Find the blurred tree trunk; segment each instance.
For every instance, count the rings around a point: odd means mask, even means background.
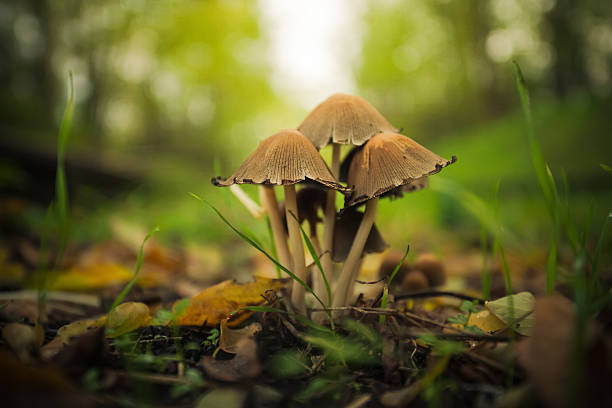
[[[586,76],[584,55],[582,50],[584,45],[577,26],[578,24],[580,12],[580,6],[577,1],[567,0],[557,0],[555,6],[546,16],[546,18],[551,28],[551,43],[555,51],[555,61],[553,67],[553,74],[554,88],[558,97],[563,98],[573,89],[584,87],[588,85]]]

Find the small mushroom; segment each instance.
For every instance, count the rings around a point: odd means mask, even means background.
[[[422,271],[415,269],[408,272],[404,277],[401,284],[402,288],[406,291],[411,292],[422,291],[428,289],[429,283],[426,275]]]
[[[423,253],[417,257],[413,267],[418,270],[422,271],[427,277],[430,286],[434,287],[443,285],[446,280],[446,275],[445,271],[444,266],[440,260],[434,255],[430,253]]]
[[[331,170],[334,177],[339,177],[340,159],[340,144],[364,145],[373,135],[383,132],[394,132],[398,131],[369,103],[357,96],[338,93],[329,97],[317,106],[303,121],[298,128],[315,146],[319,150],[332,142],[332,157]],[[334,219],[336,214],[335,195],[334,191],[329,191],[325,210],[324,222],[323,249],[325,255],[321,259],[324,270],[332,270],[332,259],[326,253],[331,253],[334,234]]]
[[[295,184],[306,181],[315,182],[325,187],[347,192],[346,188],[340,185],[331,174],[327,166],[311,142],[297,130],[286,129],[282,130],[262,141],[257,148],[229,178],[223,179],[219,177],[211,179],[214,185],[221,186],[227,186],[237,184],[283,185],[285,194],[286,216],[293,258],[293,273],[303,281],[306,277],[306,270],[303,245],[298,222],[292,215],[297,216],[298,212],[297,208]],[[292,286],[291,300],[298,311],[305,314],[304,299],[304,288],[295,280]],[[281,224],[278,229],[282,230]],[[277,230],[275,234],[281,232]]]
[[[353,158],[349,167],[348,180],[348,185],[352,190],[351,195],[345,200],[345,208],[365,203],[366,207],[363,218],[356,235],[338,281],[333,299],[333,306],[343,306],[346,302],[346,298],[342,294],[351,291],[344,288],[348,285],[353,285],[350,279],[359,262],[360,256],[372,226],[375,221],[379,197],[392,190],[410,183],[423,177],[439,172],[442,168],[451,164],[455,159],[449,161],[435,154],[406,136],[393,133],[382,133],[374,136],[367,143]]]

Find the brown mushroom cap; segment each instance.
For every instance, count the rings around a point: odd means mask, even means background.
[[[353,190],[345,203],[345,207],[357,205],[375,197],[380,196],[392,190],[410,183],[429,175],[437,173],[444,167],[448,166],[457,159],[453,156],[450,161],[443,158],[430,151],[407,136],[393,133],[382,133],[374,136],[360,151],[356,153],[351,162],[348,175],[348,186]]]
[[[338,183],[312,143],[299,131],[291,129],[282,130],[262,141],[257,148],[230,177],[224,180],[220,177],[213,178],[212,183],[217,186],[228,186],[232,184],[290,185],[309,180],[319,183],[326,187],[346,193],[348,189]]]
[[[338,93],[329,97],[315,108],[304,120],[298,128],[314,145],[317,149],[321,149],[331,142],[345,144],[362,145],[375,134],[383,132],[398,132],[369,102],[357,96]]]
[[[407,193],[417,191],[426,188],[428,185],[428,178],[425,176],[409,183],[391,190],[381,195],[381,198],[388,197],[395,198],[399,198],[403,196],[403,193]],[[354,148],[346,155],[341,164],[340,168],[339,181],[346,183],[348,178],[349,168],[353,158],[364,146],[359,146]]]
[[[419,291],[428,289],[429,283],[426,275],[422,271],[415,269],[408,272],[404,277],[401,284],[402,289],[411,292]]]
[[[336,218],[334,228],[334,236],[332,254],[332,258],[334,262],[341,262],[345,261],[348,255],[360,224],[363,218],[364,214],[352,208],[344,212]],[[383,252],[388,246],[382,237],[375,224],[370,231],[366,241],[363,253],[376,253]]]
[[[414,269],[417,269],[423,272],[427,277],[430,286],[439,286],[444,284],[446,280],[446,274],[444,266],[442,262],[434,255],[430,253],[425,253],[418,256],[414,264]]]

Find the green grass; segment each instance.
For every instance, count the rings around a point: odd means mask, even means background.
[[[55,201],[51,202],[47,210],[42,230],[37,274],[38,278],[38,320],[44,319],[46,306],[48,278],[48,269],[57,267],[61,265],[70,232],[70,224],[68,204],[68,195],[64,162],[66,147],[71,128],[74,111],[74,90],[72,72],[69,72],[68,91],[68,98],[60,126],[58,138],[55,195]],[[51,266],[47,263],[48,247],[52,220],[57,227],[57,241],[58,245],[56,258]]]

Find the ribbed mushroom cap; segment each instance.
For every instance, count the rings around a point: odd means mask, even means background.
[[[257,148],[230,177],[224,180],[220,177],[213,178],[212,183],[217,186],[228,186],[232,184],[290,185],[309,180],[319,183],[326,187],[346,193],[349,190],[338,183],[312,143],[299,131],[291,129],[282,130],[262,141]]]
[[[395,188],[380,196],[383,197],[399,198],[403,196],[403,193],[407,193],[417,191],[427,187],[428,185],[428,178],[425,176],[402,186]],[[359,146],[354,148],[346,155],[341,164],[340,168],[339,181],[346,183],[348,179],[349,168],[353,158],[364,146]]]
[[[353,190],[345,203],[345,207],[354,206],[408,184],[429,175],[437,173],[444,167],[448,166],[457,159],[453,156],[450,161],[443,158],[430,151],[407,136],[393,133],[382,133],[374,136],[360,151],[356,153],[350,164],[348,176],[348,187]]]
[[[336,218],[334,226],[334,236],[332,254],[332,258],[334,262],[345,262],[364,214],[352,208],[346,210]],[[373,225],[367,238],[363,253],[376,253],[383,252],[388,246],[376,226],[377,225]]]
[[[338,93],[329,97],[315,108],[304,120],[298,128],[314,145],[317,149],[321,149],[331,142],[345,144],[362,145],[375,134],[383,132],[398,132],[370,103],[359,97]]]

